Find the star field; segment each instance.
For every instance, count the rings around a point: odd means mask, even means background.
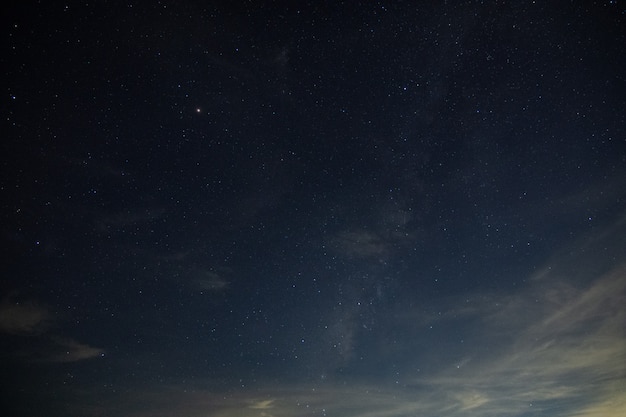
[[[1,183],[1,238],[5,251],[0,288],[0,409],[12,416],[289,416],[405,417],[412,416],[622,416],[626,408],[626,341],[623,329],[626,293],[626,179],[624,5],[619,1],[561,5],[495,2],[314,2],[298,4],[182,1],[154,3],[21,3],[5,9],[2,66],[4,133]]]

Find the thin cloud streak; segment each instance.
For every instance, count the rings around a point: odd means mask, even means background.
[[[75,362],[98,357],[102,357],[105,353],[103,349],[97,348],[77,341],[73,339],[54,337],[54,350],[61,350],[57,353],[48,353],[43,358],[44,361],[66,363],[71,362]]]

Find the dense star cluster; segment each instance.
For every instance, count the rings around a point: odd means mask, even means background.
[[[556,4],[526,1],[392,2],[206,2],[188,0],[167,2],[19,2],[3,10],[2,98],[3,130],[0,188],[0,236],[4,251],[0,289],[0,414],[14,416],[107,416],[406,417],[623,416],[626,412],[626,115],[625,7],[621,1]]]

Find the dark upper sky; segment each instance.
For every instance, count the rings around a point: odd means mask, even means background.
[[[544,5],[540,2],[211,2],[25,2],[3,9],[1,235],[5,255],[0,284],[0,407],[10,416],[184,416],[251,417],[622,416],[626,411],[626,254],[625,7],[621,0]]]

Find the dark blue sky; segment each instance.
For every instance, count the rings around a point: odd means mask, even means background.
[[[65,4],[20,3],[3,11],[3,110],[1,236],[5,251],[0,288],[1,407],[13,416],[257,416],[261,417],[316,416],[620,416],[624,413],[626,289],[626,174],[624,8],[622,1],[570,4],[452,2],[234,3],[183,1],[147,5],[105,2]]]

